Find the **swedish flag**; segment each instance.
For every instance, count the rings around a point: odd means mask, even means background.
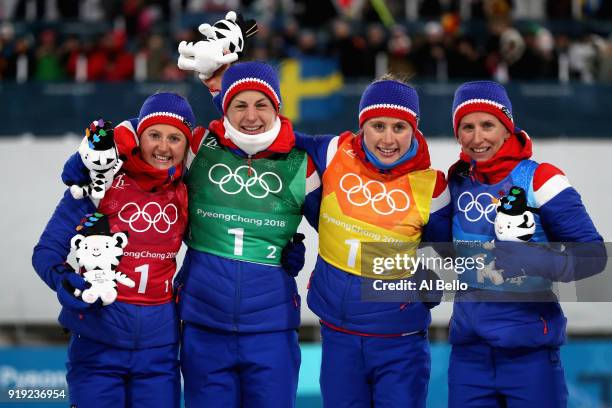
[[[283,102],[282,113],[293,121],[309,121],[330,119],[339,112],[341,108],[342,98],[339,92],[344,84],[337,61],[333,59],[310,57],[304,57],[297,59],[288,59],[283,61],[280,68],[281,92]]]

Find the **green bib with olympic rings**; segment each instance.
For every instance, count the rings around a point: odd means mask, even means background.
[[[238,156],[219,144],[215,136],[209,133],[205,138],[189,170],[187,182],[189,194],[189,228],[186,241],[188,246],[197,250],[229,258],[265,264],[280,265],[281,252],[296,231],[301,220],[306,184],[307,157],[305,152],[295,149],[287,154],[277,154],[271,157],[251,160]]]

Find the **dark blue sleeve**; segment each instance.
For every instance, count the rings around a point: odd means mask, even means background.
[[[217,110],[219,114],[223,116],[224,114],[222,107],[221,93],[219,92],[212,98],[213,104]]]
[[[427,223],[424,227],[421,242],[434,242],[447,243],[452,242],[452,226],[451,222],[452,210],[452,206],[450,203],[430,215]]]
[[[303,207],[303,213],[305,217],[308,222],[314,229],[318,231],[318,227],[320,208],[321,201],[322,195],[322,187],[320,187],[306,195]]]
[[[89,199],[77,200],[73,198],[67,189],[63,197],[60,201],[33,251],[32,263],[35,270],[41,278],[51,289],[55,290],[58,283],[60,274],[66,270],[64,264],[70,251],[70,240],[76,233],[75,229],[79,224],[81,219],[85,214],[94,212],[96,208]]]
[[[89,174],[89,171],[82,161],[80,154],[77,152],[71,155],[64,165],[63,171],[61,177],[64,184],[69,185],[82,185],[89,184],[91,181]]]
[[[597,274],[605,268],[607,261],[607,252],[601,236],[596,229],[582,202],[580,195],[574,188],[570,187],[562,191],[540,207],[541,222],[549,241],[565,243],[567,258],[566,268],[548,268],[549,274],[548,278],[552,280],[567,282],[578,280]]]
[[[327,135],[313,136],[295,131],[296,143],[296,147],[306,151],[314,164],[322,183],[323,174],[326,169],[327,163],[327,152],[329,144],[335,135]],[[321,198],[322,200],[322,186],[306,195],[303,211],[304,215],[311,226],[318,231],[318,226]]]
[[[432,246],[441,257],[452,257],[455,255],[452,244],[452,205],[450,203],[430,215],[428,222],[424,227],[421,242],[426,243],[433,243]]]
[[[306,151],[313,161],[317,170],[318,170],[321,177],[322,177],[327,165],[327,152],[329,144],[336,135],[320,135],[314,136],[295,131],[294,133],[296,138],[296,147]]]

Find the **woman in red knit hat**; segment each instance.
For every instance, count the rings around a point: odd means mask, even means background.
[[[233,65],[225,73],[208,83],[220,93],[215,99],[224,117],[210,123],[207,129],[197,127],[189,157],[189,233],[186,239],[188,248],[180,275],[180,316],[184,324],[181,354],[182,371],[185,382],[185,402],[191,406],[293,407],[295,403],[300,357],[297,332],[300,322],[300,299],[294,278],[303,266],[305,248],[294,236],[314,190],[321,184],[313,164],[306,153],[295,148],[295,137],[291,122],[280,114],[281,97],[278,76],[272,67],[264,63],[247,62]]]
[[[180,407],[180,377],[178,360],[179,328],[173,293],[172,279],[176,271],[176,255],[180,247],[187,222],[187,190],[182,180],[186,153],[191,140],[191,127],[194,119],[190,104],[181,96],[170,93],[159,93],[147,98],[142,107],[138,118],[123,122],[113,130],[109,122],[98,120],[90,128],[91,146],[103,139],[114,139],[124,163],[100,201],[89,197],[76,200],[67,189],[34,249],[33,264],[36,271],[49,287],[55,291],[62,306],[59,322],[72,333],[68,351],[67,376],[70,404],[80,407]],[[66,263],[75,229],[84,216],[81,242],[86,242],[87,236],[123,232],[128,238],[116,270],[133,282],[131,286],[118,284],[116,301],[88,303],[75,295],[75,288],[82,292],[90,285]],[[88,175],[78,152],[67,163],[63,177],[70,185]],[[79,242],[75,241],[77,251],[85,250]],[[106,224],[106,232],[94,227]]]
[[[487,267],[479,269],[471,267],[459,276],[469,286],[469,290],[456,294],[449,338],[452,348],[449,370],[449,407],[541,407],[560,408],[566,406],[568,394],[558,348],[565,342],[566,320],[552,288],[553,282],[578,280],[600,272],[606,264],[605,247],[577,192],[560,169],[548,163],[538,163],[532,160],[532,139],[515,125],[511,102],[503,86],[490,80],[464,83],[456,90],[452,112],[454,133],[461,147],[460,159],[450,168],[448,177],[453,209],[453,238],[460,256],[475,256],[485,248]]]

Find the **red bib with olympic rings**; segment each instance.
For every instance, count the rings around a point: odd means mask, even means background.
[[[182,210],[177,190],[185,187],[182,185],[159,192],[146,192],[139,187],[136,182],[123,172],[115,178],[113,184],[99,204],[98,211],[108,215],[112,232],[122,231],[128,233],[128,243],[124,250],[124,254],[118,266],[118,270],[125,274],[135,282],[135,287],[131,288],[119,283],[117,284],[118,300],[135,304],[161,304],[170,301],[172,297],[172,278],[176,271],[176,256],[181,246],[183,236],[187,223],[186,212]]]

